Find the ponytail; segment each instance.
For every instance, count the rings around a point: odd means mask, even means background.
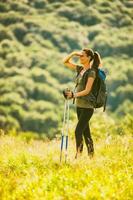
[[[99,67],[99,66],[101,63],[101,61],[100,56],[98,52],[94,52],[93,62],[92,67],[94,69],[97,71]]]

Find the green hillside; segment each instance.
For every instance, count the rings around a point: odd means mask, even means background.
[[[132,103],[133,99],[132,91],[133,77],[133,71],[132,67],[133,59],[133,2],[130,0],[112,0],[108,1],[102,0],[84,0],[80,1],[72,0],[7,0],[0,1],[0,128],[5,130],[14,129],[48,134],[47,135],[51,138],[58,133],[62,122],[63,108],[64,101],[62,95],[62,90],[67,87],[74,88],[73,80],[74,74],[62,64],[63,58],[69,53],[74,50],[79,50],[85,47],[90,47],[99,52],[102,58],[104,67],[108,70],[107,82],[109,94],[107,109],[107,113],[112,113],[118,116],[122,116],[128,113],[133,114],[133,107]],[[73,111],[71,117],[74,118]]]

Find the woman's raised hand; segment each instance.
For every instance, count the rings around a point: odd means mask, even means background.
[[[78,57],[82,56],[82,54],[79,50],[79,52],[75,51],[71,53],[73,54],[71,55],[76,56],[80,56]]]

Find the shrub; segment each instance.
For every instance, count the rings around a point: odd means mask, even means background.
[[[49,3],[55,3],[55,1],[53,0],[48,0]],[[62,0],[62,4],[64,2],[66,2],[66,0]],[[56,2],[60,2],[60,0],[56,0]]]
[[[23,44],[26,46],[30,46],[34,41],[34,34],[30,33],[28,33],[24,36],[23,40]]]
[[[12,33],[11,35],[10,30],[9,32],[6,28],[0,27],[0,41],[7,40],[5,39],[10,40],[12,40]]]
[[[12,82],[3,80],[2,78],[0,81],[0,93],[1,97],[4,93],[11,93],[9,92],[14,91],[15,86]],[[1,98],[0,101],[1,103]]]
[[[9,67],[16,66],[20,68],[29,68],[31,66],[32,62],[32,61],[25,53],[21,52],[17,52],[15,53],[11,53],[7,55],[6,60],[6,66]]]
[[[19,47],[17,43],[17,42],[6,39],[4,39],[1,43],[1,49],[2,53],[1,51],[1,56],[4,60],[5,59],[6,62],[8,55],[10,57],[12,54],[13,53],[16,51],[19,51]]]
[[[88,37],[90,41],[94,40],[97,35],[100,34],[100,30],[93,30],[95,31],[90,31],[88,35]]]
[[[23,130],[27,131],[28,130],[35,132],[42,133],[46,133],[46,136],[49,132],[50,133],[52,127],[56,128],[58,125],[58,120],[56,114],[55,114],[52,112],[47,112],[43,115],[38,113],[34,111],[35,112],[28,112],[25,116],[23,120],[23,127],[22,125]]]
[[[6,71],[5,73],[6,70],[4,66],[1,66],[0,69],[0,78],[4,77],[3,78],[6,76]]]
[[[29,7],[25,4],[20,2],[11,2],[10,5],[11,10],[17,11],[22,13],[25,14],[29,13],[30,11]]]
[[[10,11],[10,12],[2,14],[1,16],[0,14],[0,23],[4,24],[6,26],[16,23],[20,22],[18,23],[23,22],[23,18],[18,14],[12,11]]]
[[[5,12],[9,11],[9,5],[6,3],[4,3],[0,2],[0,12]]]
[[[82,0],[83,3],[87,6],[91,6],[91,5],[96,3],[96,0]]]
[[[22,126],[23,119],[25,116],[25,111],[21,105],[18,105],[14,103],[10,106],[10,110],[9,114],[14,118],[18,120],[21,126]]]
[[[29,76],[29,69],[26,68],[22,69],[24,68],[19,68],[14,66],[13,65],[10,69],[6,67],[1,67],[0,74],[0,76],[5,77],[9,77],[9,78],[14,76],[14,77],[18,75],[21,75],[27,77]]]
[[[17,75],[19,76],[11,77],[9,79],[9,83],[13,83],[11,85],[15,86],[14,87],[14,89],[12,91],[16,89],[17,91],[16,85],[18,88],[22,87],[25,91],[27,93],[28,97],[31,97],[32,96],[34,92],[34,88],[35,86],[33,80],[27,77],[21,75]],[[9,87],[10,89],[10,86]]]
[[[80,46],[77,41],[77,38],[73,38],[70,36],[63,36],[62,40],[63,38],[63,41],[61,43],[63,44],[63,42],[66,42],[69,46],[70,51],[71,50],[74,49],[80,49]],[[64,44],[64,46],[64,48],[66,46]],[[63,47],[63,45],[60,45],[62,46]],[[67,49],[65,48],[63,49]]]
[[[35,8],[40,9],[44,9],[46,5],[46,1],[42,0],[38,0],[37,2],[36,0],[34,4]]]
[[[60,84],[67,83],[73,81],[72,78],[73,80],[73,75],[71,71],[64,67],[65,68],[59,68],[58,66],[54,66],[52,65],[48,67],[48,69],[54,78],[55,77],[58,81],[58,82],[62,83]]]
[[[4,106],[0,105],[0,115],[4,117],[5,115],[5,117],[8,116],[8,115],[10,111],[10,107],[6,106]]]
[[[24,25],[25,24],[19,24],[21,23],[17,24],[13,26],[12,25],[12,30],[14,33],[17,39],[21,42],[23,42],[23,38],[24,38],[28,30],[27,29]]]
[[[37,84],[34,90],[33,98],[36,100],[44,100],[52,102],[58,104],[60,100],[60,97],[58,91],[51,87],[45,84]]]
[[[115,99],[117,99],[117,103],[118,101],[120,105],[125,99],[131,99],[129,100],[133,101],[132,89],[132,85],[128,84],[127,83],[124,87],[120,86],[119,85],[119,89],[118,87],[115,94]]]
[[[51,86],[56,87],[58,87],[58,81],[50,75],[50,73],[44,69],[43,70],[40,68],[33,68],[31,71],[31,76],[34,81],[42,83],[46,83]]]
[[[0,116],[0,126],[5,132],[5,130],[9,130],[14,129],[19,130],[20,128],[19,122],[15,119],[13,117],[9,116],[3,117],[5,116]]]
[[[55,108],[54,104],[46,101],[41,100],[39,101],[36,102],[36,101],[31,102],[29,106],[29,110],[32,111],[37,111],[39,113],[43,114],[48,111],[53,111],[54,113],[56,106]]]
[[[22,105],[24,103],[24,99],[22,99],[20,95],[18,93],[14,92],[9,92],[11,93],[7,93],[3,94],[0,101],[1,105],[5,105],[9,106],[13,104],[14,103],[19,104],[17,105]]]
[[[116,115],[121,116],[125,116],[128,112],[128,114],[133,115],[133,106],[132,101],[131,101],[128,99],[127,99],[123,101],[123,104],[122,102],[116,110]]]
[[[113,48],[111,44],[107,41],[105,41],[104,37],[98,37],[100,38],[96,38],[98,39],[94,41],[94,43],[93,48],[99,52],[100,52],[103,57],[112,56],[113,52]]]
[[[58,13],[59,15],[67,18],[72,21],[76,21],[83,25],[95,25],[101,22],[100,16],[99,15],[97,11],[92,9],[93,8],[89,8],[87,12],[84,12],[84,8],[80,7],[82,8],[68,8],[67,7],[59,9]]]

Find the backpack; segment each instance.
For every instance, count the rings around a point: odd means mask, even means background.
[[[85,96],[83,96],[80,98],[86,99],[95,107],[93,108],[98,108],[103,107],[103,111],[105,111],[106,107],[107,97],[107,92],[105,80],[106,80],[106,75],[104,71],[105,70],[99,69],[96,72],[96,77],[93,84],[92,88],[89,94]],[[94,70],[92,69],[88,69],[83,75],[82,79],[82,83],[84,87],[85,88],[88,78],[88,72],[89,74],[91,70]]]

